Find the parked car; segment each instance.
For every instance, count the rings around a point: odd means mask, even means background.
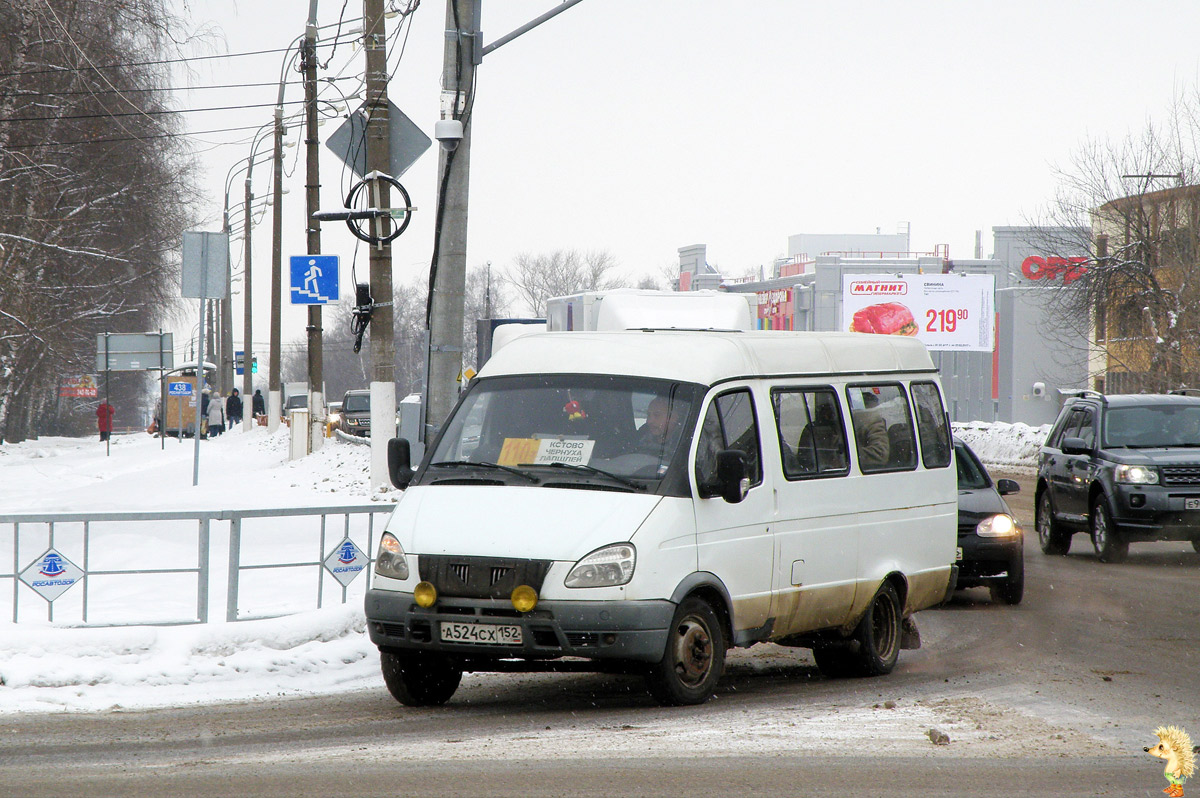
[[[1105,563],[1124,560],[1131,541],[1188,540],[1200,552],[1200,397],[1178,394],[1106,395],[1085,391],[1067,400],[1039,455],[1035,516],[1040,546],[1046,554],[1067,554],[1074,533],[1089,531],[1097,557]]]
[[[344,433],[365,437],[370,435],[370,389],[354,389],[346,392],[341,403],[341,415],[340,428]]]
[[[1021,603],[1024,587],[1023,534],[1002,496],[1019,492],[1019,483],[1010,479],[1000,479],[994,483],[983,464],[966,443],[955,438],[954,444],[957,466],[958,490],[958,559],[959,569],[958,588],[988,586],[994,602],[1015,605]]]

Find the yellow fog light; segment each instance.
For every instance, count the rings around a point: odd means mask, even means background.
[[[538,594],[533,588],[527,585],[520,585],[514,589],[511,595],[511,601],[515,609],[521,612],[529,612],[537,605],[538,599]]]
[[[427,581],[420,581],[414,589],[414,600],[421,608],[429,608],[437,601],[437,591],[433,584]]]

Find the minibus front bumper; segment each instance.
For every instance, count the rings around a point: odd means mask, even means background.
[[[479,661],[510,659],[544,660],[562,657],[582,657],[587,659],[653,663],[663,658],[668,630],[676,607],[670,600],[618,601],[541,601],[531,612],[521,613],[505,600],[440,597],[432,608],[418,607],[411,593],[368,589],[365,602],[369,639],[380,648],[438,652]],[[464,642],[463,635],[475,635],[477,642]],[[500,638],[516,642],[494,642]]]

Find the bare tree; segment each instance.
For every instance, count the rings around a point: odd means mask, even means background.
[[[594,291],[625,287],[627,281],[613,273],[617,265],[614,256],[608,251],[581,252],[577,250],[560,250],[542,254],[519,253],[505,273],[504,282],[514,293],[516,301],[536,317],[545,316],[547,298],[576,293],[582,291]]]
[[[43,429],[65,429],[63,418],[79,412],[75,405],[56,401],[59,376],[92,372],[96,333],[153,329],[171,306],[180,233],[190,216],[187,157],[172,135],[179,125],[161,102],[167,74],[161,57],[174,43],[166,32],[178,28],[166,0],[129,3],[118,0],[82,0],[64,5],[12,0],[0,10],[0,156],[0,438],[17,442]],[[116,380],[117,398],[131,416],[141,380]]]
[[[1151,126],[1114,144],[1088,140],[1065,168],[1058,169],[1059,189],[1047,215],[1039,224],[1046,232],[1040,246],[1047,255],[1037,263],[1035,276],[1061,279],[1064,290],[1049,292],[1051,307],[1067,330],[1083,331],[1097,353],[1107,361],[1104,388],[1110,392],[1162,391],[1200,382],[1200,186],[1195,185],[1200,174],[1196,137],[1200,135],[1200,120],[1194,102],[1177,101],[1167,127]],[[1087,258],[1061,258],[1061,252],[1090,252]]]

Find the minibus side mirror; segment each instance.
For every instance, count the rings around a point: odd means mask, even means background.
[[[397,438],[392,438],[388,443],[387,455],[389,476],[393,485],[397,488],[403,489],[411,482],[412,478],[410,446],[407,439]]]
[[[720,496],[728,503],[740,503],[748,493],[749,487],[748,465],[744,452],[734,449],[727,449],[719,452],[717,456],[717,487]]]

